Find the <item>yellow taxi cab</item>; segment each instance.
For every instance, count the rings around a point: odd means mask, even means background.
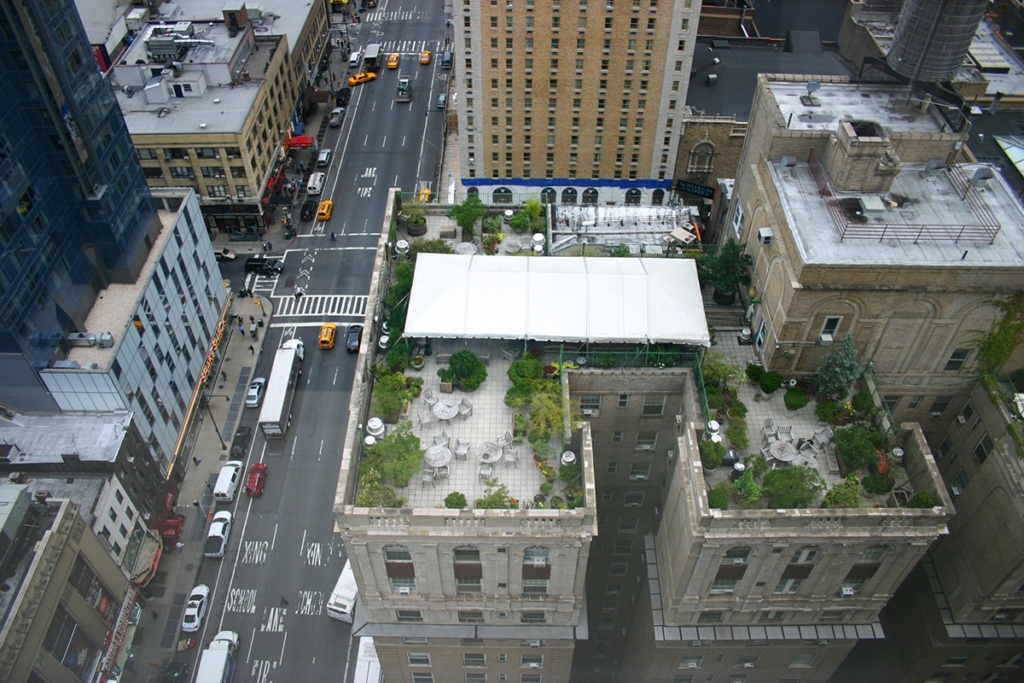
[[[330,219],[333,211],[333,201],[329,200],[325,200],[320,202],[316,220],[322,221],[326,221]]]
[[[419,63],[425,65],[430,64],[432,56],[431,50],[423,50],[420,54]]]
[[[320,331],[319,340],[319,347],[322,349],[332,349],[335,344],[337,332],[337,324],[328,322],[323,324]]]
[[[418,201],[424,203],[429,203],[432,198],[432,191],[428,188],[421,188],[418,193]]]
[[[399,53],[393,53],[388,56],[387,63],[387,69],[394,69],[398,68],[400,61],[401,57]]]
[[[361,72],[355,74],[348,79],[349,86],[354,86],[371,81],[377,78],[377,74],[373,72]]]

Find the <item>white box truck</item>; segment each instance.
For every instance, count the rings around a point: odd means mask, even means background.
[[[350,561],[346,560],[343,570],[332,593],[327,606],[327,612],[329,617],[349,623],[353,622],[353,614],[358,593],[354,575]]]
[[[203,652],[197,668],[194,683],[231,683],[235,667],[235,657],[239,642],[239,634],[232,631],[222,631],[217,633],[207,650]]]
[[[291,419],[291,409],[301,370],[301,362],[304,357],[304,343],[300,340],[294,339],[285,342],[277,351],[268,381],[259,421],[259,425],[267,439],[283,438]]]

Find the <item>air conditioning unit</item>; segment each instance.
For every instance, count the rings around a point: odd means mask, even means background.
[[[581,412],[583,416],[590,417],[595,417],[599,415],[599,411],[594,409],[582,409]]]
[[[735,566],[745,566],[746,562],[747,561],[743,558],[733,558],[732,561],[732,565]]]
[[[546,560],[543,558],[534,558],[531,564],[535,567],[542,567],[546,566]]]
[[[934,411],[930,413],[930,417],[935,418],[939,418],[943,415],[941,411]]]
[[[528,668],[534,669],[536,668],[540,668],[540,667],[539,663],[532,662],[528,664]]]
[[[634,481],[644,481],[647,479],[647,475],[639,474],[629,475],[629,480]]]
[[[641,451],[650,451],[653,449],[653,445],[647,444],[642,444],[644,445],[639,445],[636,450]]]
[[[410,595],[411,591],[409,587],[406,587],[402,586],[404,587],[399,587],[398,591],[399,595]]]
[[[629,502],[624,504],[624,507],[641,507],[640,503],[633,502]]]
[[[758,233],[758,241],[761,245],[766,246],[772,244],[774,237],[774,233],[772,228],[766,227],[758,228],[757,235]]]
[[[755,668],[755,664],[751,662],[746,662],[748,663],[744,663],[744,668],[748,669],[752,669]]]
[[[854,597],[855,593],[854,589],[849,586],[843,586],[841,589],[841,597],[847,598]]]
[[[961,425],[965,425],[966,423],[966,419],[964,415],[960,414],[961,415],[957,415],[957,422]]]
[[[962,493],[962,488],[961,488],[957,486],[951,486],[951,492],[953,497],[957,497],[961,495]]]
[[[833,345],[834,341],[834,335],[827,333],[823,333],[819,336],[818,341],[819,345],[824,346],[829,346]]]
[[[668,450],[667,452],[667,456],[670,460],[671,459],[675,457],[675,451],[673,450]]]
[[[530,640],[532,641],[528,641],[528,643],[529,647],[533,648],[537,648],[541,647],[541,641],[539,640]]]
[[[678,413],[675,417],[675,419],[677,426],[681,426],[683,422],[683,415]]]
[[[699,667],[697,662],[692,662],[692,661],[687,663],[687,668],[691,669],[695,669]]]

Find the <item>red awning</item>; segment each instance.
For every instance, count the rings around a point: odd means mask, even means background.
[[[309,136],[295,136],[289,139],[288,146],[290,148],[311,148],[314,144],[314,138]]]

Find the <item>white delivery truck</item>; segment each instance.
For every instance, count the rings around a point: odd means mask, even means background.
[[[301,362],[304,357],[304,345],[301,340],[293,339],[282,344],[281,348],[277,350],[265,394],[259,420],[259,425],[267,439],[283,438],[290,421],[292,404],[301,371]]]
[[[197,668],[194,683],[231,683],[235,667],[235,657],[239,642],[239,634],[232,631],[222,631],[217,633],[207,650],[203,652]]]
[[[332,593],[327,606],[327,612],[329,617],[349,623],[353,622],[353,614],[357,597],[357,587],[350,561],[346,560],[343,570]]]

